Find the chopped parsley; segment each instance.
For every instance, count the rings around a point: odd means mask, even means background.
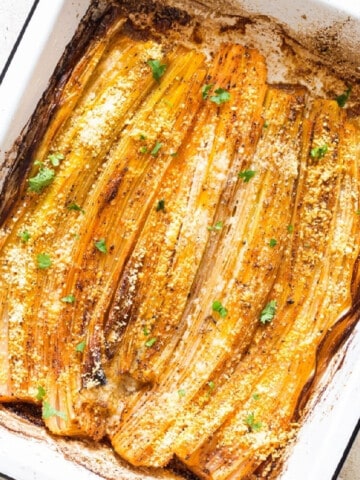
[[[258,393],[254,393],[252,396],[252,398],[256,401],[260,399],[260,395]]]
[[[162,143],[157,141],[155,145],[151,151],[150,154],[153,156],[157,156],[157,155],[160,150],[162,146]]]
[[[184,389],[179,389],[178,392],[179,397],[184,397],[186,393]]]
[[[23,243],[27,243],[31,237],[31,236],[27,230],[23,230],[25,231],[18,233],[18,235],[17,235],[21,240]]]
[[[208,226],[207,229],[210,231],[220,231],[223,227],[223,222],[221,221],[219,221],[215,223],[216,224],[212,226]]]
[[[70,294],[62,298],[61,299],[62,302],[71,304],[75,302],[75,300],[76,300],[74,295]]]
[[[144,154],[146,154],[148,150],[149,149],[145,146],[141,146],[139,149],[139,153]]]
[[[263,128],[267,129],[269,127],[269,123],[266,119],[263,125]]]
[[[105,241],[105,239],[101,239],[97,241],[95,241],[95,246],[100,252],[105,254],[106,253],[108,252],[107,247]]]
[[[226,90],[222,88],[219,88],[214,91],[215,95],[214,95],[210,97],[210,101],[211,101],[216,104],[219,105],[226,102],[230,100],[231,96],[229,92]]]
[[[41,386],[38,386],[38,390],[36,395],[36,399],[39,401],[43,401],[44,398],[46,394],[46,390]]]
[[[264,324],[271,322],[276,314],[277,304],[276,300],[271,300],[265,307],[262,311],[260,315],[260,321],[263,325]]]
[[[152,337],[145,342],[145,346],[149,348],[153,346],[157,341],[157,338],[156,337]]]
[[[157,204],[156,209],[157,212],[162,211],[166,210],[165,209],[165,201],[166,200],[163,199],[159,200]]]
[[[68,204],[66,208],[69,210],[78,211],[79,211],[84,214],[85,212],[83,208],[82,208],[74,202],[70,202],[72,203]]]
[[[208,386],[211,391],[215,389],[215,383],[212,381],[211,381],[207,382],[207,384]]]
[[[140,134],[139,138],[141,139],[139,140],[146,140],[147,137],[143,134]]]
[[[29,190],[34,192],[39,193],[46,187],[50,185],[53,181],[55,177],[55,171],[46,167],[41,166],[38,173],[33,177],[29,179]]]
[[[44,419],[48,419],[53,416],[56,416],[61,418],[64,420],[68,419],[67,418],[66,414],[63,412],[57,410],[53,407],[48,402],[44,401],[43,403],[42,412],[42,418]]]
[[[86,346],[86,342],[85,341],[81,341],[83,342],[78,343],[75,348],[76,353],[77,352],[81,352],[80,353],[84,352]]]
[[[241,180],[242,178],[244,182],[247,183],[251,180],[250,179],[254,177],[256,173],[256,171],[250,170],[244,170],[238,173],[238,176]]]
[[[225,318],[227,316],[228,312],[228,310],[224,307],[220,301],[214,301],[212,305],[212,310],[218,313],[223,318]]]
[[[277,240],[273,238],[271,238],[269,242],[269,246],[272,248],[276,246],[277,244]]]
[[[167,67],[165,64],[161,64],[159,60],[158,60],[151,59],[147,61],[147,63],[150,67],[152,71],[153,78],[157,81],[159,82],[161,77],[163,76],[165,72]]]
[[[294,226],[290,224],[287,226],[287,230],[289,233],[293,233],[294,231]]]
[[[150,335],[150,331],[146,326],[144,327],[143,328],[143,334],[146,336]]]
[[[59,153],[49,154],[48,158],[52,165],[55,167],[59,166],[61,161],[65,158],[63,154]]]
[[[48,269],[50,266],[51,268],[52,263],[51,259],[49,255],[45,253],[41,253],[37,255],[37,264],[38,268],[43,269]]]
[[[205,101],[209,96],[209,93],[212,88],[213,88],[214,84],[206,84],[202,86],[201,91],[202,97]]]
[[[322,146],[312,148],[310,152],[310,156],[315,159],[319,159],[324,157],[328,150],[328,146],[325,144]]]
[[[343,108],[347,102],[351,93],[351,87],[348,87],[343,93],[335,98],[336,101],[341,108]]]
[[[247,416],[245,420],[246,425],[248,426],[251,431],[257,431],[261,430],[262,426],[262,423],[260,422],[255,421],[255,417],[253,412]]]

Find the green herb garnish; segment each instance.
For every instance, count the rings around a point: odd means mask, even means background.
[[[160,79],[164,74],[166,70],[167,66],[165,64],[161,64],[159,60],[158,60],[151,59],[147,61],[147,63],[150,67],[152,71],[153,78],[157,81],[160,81]]]
[[[44,419],[48,419],[53,416],[57,416],[65,420],[67,419],[67,417],[65,413],[57,410],[53,407],[48,402],[44,401],[43,403],[42,412],[42,418]]]
[[[223,227],[223,222],[221,221],[219,221],[215,223],[216,224],[212,226],[208,226],[207,229],[210,231],[220,231]]]
[[[24,232],[20,232],[17,236],[20,238],[23,243],[27,243],[31,237],[31,236],[27,230],[22,231]]]
[[[289,233],[293,233],[294,229],[294,226],[290,224],[290,225],[287,226],[287,230]]]
[[[260,422],[256,422],[255,419],[254,413],[252,413],[248,415],[245,420],[246,425],[248,426],[251,431],[259,431],[262,427],[262,423]]]
[[[275,300],[271,300],[265,307],[262,311],[260,315],[260,321],[263,325],[272,321],[276,313],[277,303]]]
[[[78,343],[75,348],[76,353],[77,352],[81,352],[80,353],[84,352],[86,346],[86,342],[85,341],[81,341],[83,342]]]
[[[256,171],[250,170],[245,170],[240,172],[239,171],[238,176],[239,178],[243,179],[244,182],[247,183],[251,180],[250,179],[254,177],[256,173]]]
[[[41,253],[37,255],[37,264],[38,268],[43,269],[47,269],[53,264],[49,255],[45,253]]]
[[[48,158],[52,165],[55,167],[59,166],[61,161],[65,158],[63,154],[59,153],[49,154]]]
[[[150,347],[151,347],[157,342],[157,338],[155,337],[153,337],[149,339],[145,342],[145,346],[149,348]]]
[[[153,156],[157,156],[157,155],[160,150],[162,146],[162,143],[157,141],[154,147],[150,153]]]
[[[210,97],[210,101],[211,101],[216,104],[219,105],[226,102],[230,100],[231,96],[229,92],[226,90],[222,88],[219,88],[214,91],[215,95],[214,95]]]
[[[105,239],[101,239],[95,242],[95,247],[101,252],[105,254],[108,251],[107,248],[105,241]]]
[[[277,244],[277,240],[273,238],[271,240],[270,238],[269,245],[271,248],[272,248],[276,246]]]
[[[351,87],[348,87],[343,93],[335,98],[336,101],[341,108],[343,108],[347,102],[351,93]]]
[[[38,390],[37,392],[36,399],[39,401],[43,401],[44,398],[46,394],[46,390],[41,386],[38,386]]]
[[[143,334],[146,336],[150,335],[150,331],[146,326],[144,327],[143,328]]]
[[[55,177],[55,171],[46,167],[40,167],[39,172],[33,177],[29,179],[29,190],[34,192],[39,193],[46,187],[50,185],[53,181]]]
[[[208,98],[210,90],[213,88],[214,84],[205,84],[207,85],[203,85],[201,89],[202,98],[205,100]]]
[[[75,302],[75,300],[76,300],[74,295],[70,294],[62,298],[61,299],[62,302],[71,304]]]
[[[328,150],[328,147],[325,143],[325,145],[317,147],[312,148],[310,152],[310,156],[315,159],[319,159],[324,157]]]
[[[144,154],[146,154],[148,152],[148,148],[145,146],[141,146],[139,149],[139,153]]]
[[[220,301],[214,301],[212,305],[212,310],[218,313],[223,318],[225,318],[227,316],[228,312],[228,310],[224,307]]]
[[[159,211],[164,211],[165,209],[165,200],[161,199],[162,200],[159,200],[157,204],[156,209],[157,213]]]
[[[186,393],[184,389],[179,389],[178,392],[179,397],[184,397]]]
[[[252,398],[256,401],[260,399],[260,395],[258,393],[254,393],[252,396]]]
[[[66,207],[68,210],[79,211],[84,214],[85,212],[83,208],[82,208],[74,202],[69,203]]]

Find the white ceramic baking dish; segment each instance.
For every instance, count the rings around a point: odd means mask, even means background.
[[[280,480],[330,480],[334,475],[360,416],[360,323],[332,361],[318,390],[321,394],[311,400],[308,413],[295,444],[289,453]],[[54,68],[89,4],[89,0],[74,1],[70,0],[40,0],[29,23],[0,87],[0,164],[6,152],[10,148],[29,118],[47,85]],[[351,0],[271,0],[237,0],[246,10],[272,16],[301,34],[321,26],[327,27],[342,23],[338,38],[348,55],[353,56],[353,63],[360,65],[360,2]],[[55,442],[23,437],[0,426],[0,471],[18,480],[38,479],[42,480],[103,478],[65,458],[61,451],[57,451]]]

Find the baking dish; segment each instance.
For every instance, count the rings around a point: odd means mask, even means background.
[[[356,367],[356,357],[359,352],[358,334],[357,330],[343,349],[347,351],[344,362],[341,353],[335,358],[323,383],[327,384],[330,378],[334,377],[322,400],[314,402],[315,406],[310,409],[310,414],[297,443],[284,470],[283,478],[329,478],[334,470],[359,414],[355,407],[359,405],[359,392],[356,381],[359,371]],[[10,147],[28,118],[45,86],[53,68],[64,46],[71,36],[77,22],[76,14],[82,15],[87,6],[87,2],[59,2],[51,4],[51,13],[46,10],[50,7],[41,1],[37,10],[2,87],[1,94],[2,118],[9,118],[10,122],[4,122],[1,136],[3,152]],[[319,3],[312,2],[297,9],[292,5],[290,11],[284,2],[277,2],[270,6],[246,2],[246,8],[259,12],[276,16],[280,21],[287,21],[293,29],[304,23],[304,7],[307,16],[314,15],[317,24],[321,21],[330,25],[336,20],[347,18],[347,14],[326,7]],[[353,21],[346,24],[354,36],[357,23]],[[25,66],[23,58],[34,60],[34,64]],[[38,47],[38,58],[28,49]],[[5,473],[14,474],[11,466]],[[335,443],[332,432],[336,432],[337,438]],[[64,42],[60,42],[59,30]],[[11,92],[17,91],[18,98]],[[43,60],[51,57],[51,62]],[[69,31],[63,30],[65,24]],[[340,363],[342,368],[337,368]]]

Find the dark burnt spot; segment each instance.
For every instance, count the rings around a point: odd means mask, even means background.
[[[139,28],[132,20],[128,18],[125,22],[123,26],[123,33],[130,38],[134,40],[141,41],[145,41],[149,40],[150,37],[151,39],[151,31],[150,27]]]
[[[193,42],[197,44],[202,44],[203,40],[203,34],[202,36],[201,26],[199,22],[196,22],[196,23],[193,30],[191,39],[192,39]]]
[[[245,34],[246,32],[246,26],[253,23],[253,20],[247,17],[244,17],[240,16],[233,25],[222,25],[220,28],[220,33],[223,33],[231,31],[236,31],[240,33],[241,34]]]
[[[191,20],[190,15],[185,11],[172,7],[165,6],[164,8],[156,12],[155,11],[153,22],[155,28],[160,31],[164,32],[172,28],[177,24],[181,26],[185,26],[189,24]]]

